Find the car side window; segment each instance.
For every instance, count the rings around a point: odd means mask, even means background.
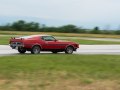
[[[42,38],[40,39],[47,41],[55,41],[56,39],[54,37],[50,36],[42,36]]]

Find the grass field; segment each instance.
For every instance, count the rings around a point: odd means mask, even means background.
[[[9,41],[11,37],[9,36],[0,36],[0,45],[8,45],[9,43]]]
[[[76,55],[56,54],[42,54],[38,55],[24,54],[26,55],[6,56],[1,56],[0,59],[0,90],[120,90],[120,56],[118,55]],[[22,35],[43,34],[48,34],[56,36],[62,36],[67,37],[63,38],[60,39],[72,41],[82,44],[120,44],[120,42],[104,41],[77,39],[79,38],[73,39],[71,39],[67,38],[68,37],[72,36],[73,37],[86,37],[107,38],[120,38],[120,36],[116,35],[107,35],[87,34],[76,34],[60,33],[56,33],[26,32],[18,32],[0,31],[0,44],[9,44],[9,39],[17,35]]]
[[[67,40],[76,42],[80,44],[120,44],[120,42],[114,41],[115,42],[111,41],[104,41],[94,40],[90,40],[80,39],[80,37],[86,37],[101,38],[120,38],[120,36],[118,35],[109,35],[95,34],[80,34],[66,33],[57,33],[43,32],[26,32],[12,31],[0,31],[0,44],[6,44],[4,45],[9,44],[9,40],[11,37],[22,36],[26,35],[41,34],[47,34],[52,35],[57,37],[67,37],[63,39],[63,40]],[[69,37],[78,37],[76,39],[72,39],[66,38]],[[61,39],[63,38],[58,38]],[[79,36],[79,40],[78,38]]]
[[[64,38],[58,38],[61,40],[73,41],[80,44],[94,44],[92,45],[97,44],[120,44],[120,42],[117,42],[113,41],[115,42],[111,41],[103,41],[95,40],[91,40],[77,39],[72,39],[66,38],[62,39]],[[3,36],[0,36],[0,44],[3,45],[8,45],[9,43],[9,41],[11,37],[16,37],[14,36],[8,36],[10,35],[6,36],[7,35]]]
[[[74,55],[56,54],[58,55],[52,54],[51,54],[31,55],[27,54],[29,55],[22,55],[12,56],[0,57],[0,90],[57,90],[55,89],[62,90],[120,90],[120,56],[114,55]]]
[[[31,32],[21,31],[23,32],[17,31],[0,31],[0,35],[27,35],[40,34],[46,34],[56,36],[60,36],[73,37],[89,37],[93,38],[91,37],[96,38],[120,38],[120,35],[113,35],[99,34],[84,34],[70,33],[62,33],[48,32]]]
[[[99,44],[99,45],[104,45],[105,44],[105,45],[108,45],[111,44],[111,45],[114,45],[114,44],[120,44],[120,42],[117,42],[117,41],[116,42],[114,41],[85,40],[85,39],[65,39],[65,40],[72,41],[79,43],[79,44],[86,44],[86,45],[98,45]],[[64,40],[64,39],[63,39]]]

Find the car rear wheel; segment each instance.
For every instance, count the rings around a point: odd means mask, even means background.
[[[22,47],[18,47],[18,52],[21,53],[25,53],[26,51],[26,49]]]
[[[73,48],[72,46],[68,46],[65,50],[65,53],[68,54],[72,54],[74,49]]]
[[[33,46],[32,50],[31,51],[32,54],[39,54],[41,49],[40,48],[39,46]]]

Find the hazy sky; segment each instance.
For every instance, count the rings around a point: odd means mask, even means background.
[[[84,25],[84,24],[99,25],[110,25],[114,26],[116,25],[120,25],[120,19],[119,21],[120,13],[120,0],[0,0],[0,15],[5,16],[24,16],[44,18],[60,20],[67,21],[71,21],[81,23]]]

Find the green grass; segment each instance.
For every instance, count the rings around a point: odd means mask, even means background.
[[[93,90],[119,90],[120,78],[120,56],[114,55],[77,55],[53,54],[47,54],[33,55],[28,54],[24,55],[10,56],[0,57],[0,89],[3,90],[55,90],[59,87],[59,90],[82,90],[79,88],[83,88],[83,90],[91,90],[90,87]],[[108,88],[110,89],[105,89]]]
[[[87,45],[92,44],[94,45],[95,44],[120,44],[120,42],[117,42],[113,41],[115,42],[111,41],[103,41],[95,40],[91,40],[77,39],[71,39],[65,38],[67,39],[61,39],[64,40],[71,41],[81,44],[89,44]],[[0,40],[1,38],[0,43],[2,45],[8,45],[9,43],[9,41],[12,36],[8,36],[10,35],[6,36],[0,36]],[[60,37],[59,39],[61,40]],[[14,37],[14,36],[13,35],[13,37]]]
[[[40,34],[49,34],[54,36],[65,37],[67,38],[63,40],[67,40],[72,41],[79,43],[80,44],[120,44],[120,42],[114,41],[115,42],[111,41],[105,41],[91,40],[77,39],[70,39],[66,37],[86,37],[101,38],[120,38],[120,36],[118,35],[109,35],[95,34],[81,34],[67,33],[55,33],[51,32],[53,33],[47,32],[26,32],[14,31],[10,32],[12,31],[0,31],[0,35],[6,35],[4,36],[0,36],[0,45],[5,45],[3,44],[8,45],[9,43],[9,41],[11,37],[15,37],[16,35],[20,36],[23,35],[21,36],[25,35]]]
[[[1,31],[0,29],[0,35],[29,35],[42,34],[46,34],[56,36],[70,37],[85,37],[98,38],[120,38],[120,35],[114,35],[100,34],[88,34],[74,33],[64,33],[50,32],[35,32],[21,31],[23,32],[19,31]]]
[[[74,75],[78,77],[86,77],[100,79],[120,79],[120,56],[102,55],[73,55],[57,54],[59,55],[49,54],[33,55],[29,55],[30,54],[26,55],[10,56],[3,57],[0,57],[0,73],[1,77],[13,78],[17,78],[17,76],[15,77],[14,75],[17,73],[30,73],[39,72],[37,73],[44,72],[48,72],[46,73],[51,74],[55,72],[57,72],[56,73],[60,71],[61,72],[66,72],[66,76],[69,77],[69,76],[74,78]]]
[[[114,44],[112,45],[116,44],[120,44],[120,42],[114,41],[104,41],[94,40],[90,40],[78,39],[66,39],[69,41],[73,41],[80,44],[85,44],[92,45],[90,44],[94,45],[101,44],[99,45],[110,44]],[[64,40],[64,39],[63,38],[63,40]]]
[[[9,36],[0,36],[0,45],[8,45],[9,43],[9,41],[11,37]]]

